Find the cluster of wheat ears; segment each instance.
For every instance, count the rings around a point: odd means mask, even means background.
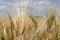
[[[8,14],[8,19],[7,20],[3,19],[4,20],[0,19],[0,40],[60,40],[60,33],[59,28],[60,26],[58,25],[56,17],[55,12],[51,12],[51,16],[50,14],[46,19],[45,17],[44,21],[39,23],[38,19],[39,19],[38,16],[36,20],[35,21],[35,17],[31,15],[27,17],[25,17],[21,22],[19,18],[17,19],[19,20],[14,19],[13,21],[13,18],[9,15]],[[40,20],[41,22],[41,17]],[[43,19],[43,18],[42,17],[42,19]],[[38,22],[37,23],[37,21],[38,21]],[[39,24],[39,27],[38,25]]]

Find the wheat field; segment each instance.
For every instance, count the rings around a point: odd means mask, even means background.
[[[13,17],[12,18],[9,14],[8,17],[9,18],[0,18],[0,40],[60,40],[60,19],[55,17],[57,16],[54,14],[54,11],[50,16],[46,17],[46,18],[38,16],[28,15],[21,20],[19,17],[17,19]]]
[[[31,15],[27,15],[22,18],[22,21],[20,17],[17,17],[17,18],[14,16],[10,16],[8,13],[8,17],[4,18],[1,18],[0,16],[0,40],[60,40],[60,18],[56,17],[55,10],[54,12],[50,12],[52,13],[48,16],[44,18],[45,17]]]

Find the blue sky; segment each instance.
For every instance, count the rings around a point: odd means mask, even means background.
[[[60,0],[29,0],[29,6],[29,10],[33,15],[44,16],[46,11],[44,10],[48,10],[46,9],[50,6],[54,6],[55,7],[56,5],[57,9],[59,7],[60,9]],[[15,10],[16,11],[15,7],[16,9],[16,5],[20,6],[24,3],[22,2],[25,1],[25,4],[23,5],[26,5],[28,1],[28,0],[0,0],[0,16],[5,16],[7,13],[7,11],[10,12]]]

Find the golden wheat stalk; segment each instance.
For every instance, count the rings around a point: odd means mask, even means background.
[[[11,40],[16,40],[15,28],[15,26],[10,15],[8,14],[9,19],[10,19],[11,31]]]

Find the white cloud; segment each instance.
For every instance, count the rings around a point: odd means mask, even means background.
[[[37,2],[40,4],[44,4],[46,2],[42,1]]]
[[[48,1],[39,1],[38,4],[40,5],[44,4],[45,5],[49,5],[51,3]]]
[[[52,4],[49,2],[45,2],[46,5]]]
[[[0,10],[4,10],[6,7],[5,5],[0,5]]]

